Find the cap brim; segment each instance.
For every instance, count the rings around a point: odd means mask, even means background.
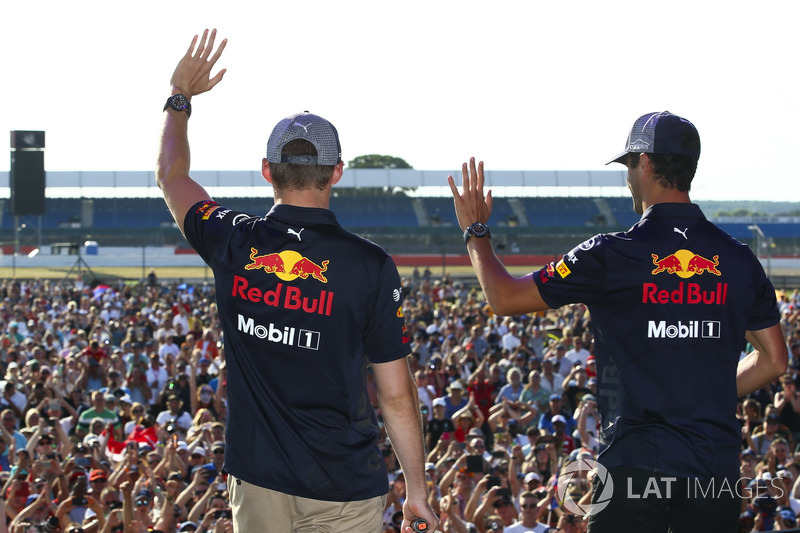
[[[606,165],[613,163],[619,163],[624,165],[626,163],[628,152],[624,151],[613,159],[607,162]]]

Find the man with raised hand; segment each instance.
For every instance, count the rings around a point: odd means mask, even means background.
[[[218,85],[226,70],[210,75],[225,46],[225,40],[214,50],[216,30],[195,37],[171,78],[172,94],[166,104],[156,179],[168,206],[181,231],[214,272],[220,319],[224,333],[229,413],[224,468],[227,472],[235,531],[285,531],[380,532],[389,482],[379,446],[379,426],[366,389],[368,368],[373,372],[379,391],[379,407],[393,447],[404,471],[407,487],[402,530],[411,533],[410,522],[422,518],[435,528],[439,523],[427,502],[421,420],[415,384],[407,362],[410,336],[404,326],[399,275],[391,257],[377,245],[344,230],[328,208],[331,188],[342,177],[343,165],[337,131],[329,121],[305,111],[280,121],[270,135],[261,168],[263,177],[273,186],[274,206],[265,216],[255,216],[219,206],[189,175],[189,147],[187,129],[193,97]]]
[[[786,371],[787,351],[780,327],[775,292],[753,252],[706,220],[699,207],[689,201],[689,191],[700,154],[700,137],[691,122],[666,111],[641,116],[632,127],[625,151],[611,161],[625,165],[635,212],[643,216],[629,231],[594,236],[539,271],[520,278],[511,276],[493,252],[488,222],[492,209],[491,190],[484,195],[484,165],[472,159],[462,167],[463,186],[460,192],[451,175],[448,179],[469,255],[487,301],[498,316],[515,315],[584,302],[591,312],[598,380],[598,402],[604,423],[599,463],[609,471],[615,489],[609,502],[598,502],[601,476],[594,476],[593,503],[603,503],[592,508],[589,532],[679,532],[734,531],[741,505],[735,491],[742,434],[735,416],[737,398],[763,387]],[[756,349],[739,361],[746,338]],[[656,482],[660,490],[642,494]]]

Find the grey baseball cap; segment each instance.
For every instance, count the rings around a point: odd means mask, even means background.
[[[281,120],[274,128],[268,140],[266,159],[272,163],[288,163],[312,165],[337,165],[341,160],[341,148],[336,128],[330,122],[323,118],[306,111]],[[292,156],[283,154],[283,149],[286,144],[296,139],[304,139],[312,143],[318,152],[316,156],[310,155]]]
[[[625,150],[607,163],[608,164],[615,162],[625,164],[628,153],[645,153],[686,155],[699,161],[700,151],[700,143],[698,131],[690,121],[666,111],[648,113],[638,118],[634,124],[629,134]]]

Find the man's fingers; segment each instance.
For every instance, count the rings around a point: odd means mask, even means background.
[[[196,47],[199,36],[195,35],[192,40],[186,54],[187,57],[191,57],[193,54]]]
[[[216,35],[216,29],[213,29],[210,34],[207,45],[205,47],[201,52],[201,59],[207,59],[213,49]]]
[[[458,191],[457,187],[455,184],[454,178],[450,175],[448,175],[448,182],[452,195],[453,193],[454,199],[458,199],[460,195]]]
[[[468,171],[467,163],[466,162],[462,164],[462,187],[463,193],[466,197],[470,189],[470,177]]]
[[[223,39],[223,40],[220,44],[220,45],[214,54],[210,59],[209,62],[212,67],[217,61],[221,55],[227,43],[227,39]]]
[[[221,81],[226,72],[225,68],[218,73],[213,78],[209,80],[209,84],[208,88],[211,89]]]
[[[203,53],[204,52],[209,32],[207,28],[203,33],[196,51],[197,54],[198,52],[201,58]]]
[[[476,174],[476,179],[477,183],[476,187],[479,198],[484,198],[483,188],[484,184],[484,172],[483,161],[479,162]],[[474,170],[474,157],[472,161]]]

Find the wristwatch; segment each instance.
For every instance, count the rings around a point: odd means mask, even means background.
[[[489,229],[487,225],[481,222],[476,222],[465,229],[464,233],[464,243],[467,244],[471,237],[479,238],[491,237]]]
[[[164,107],[164,112],[169,107],[177,111],[184,111],[187,113],[187,117],[191,117],[191,104],[188,98],[182,94],[176,94],[169,97]]]

